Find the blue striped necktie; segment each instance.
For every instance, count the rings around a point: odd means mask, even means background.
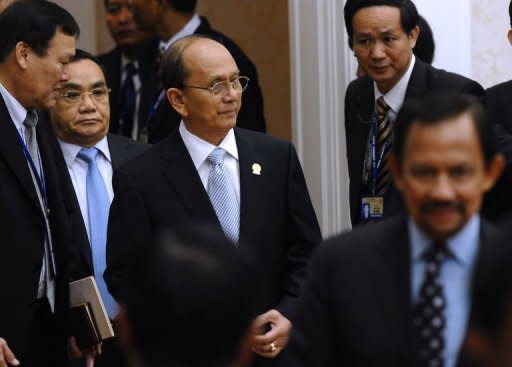
[[[240,221],[240,209],[238,199],[225,171],[224,162],[226,151],[220,148],[215,148],[206,159],[210,162],[211,166],[208,178],[207,190],[210,200],[225,234],[229,239],[236,243],[238,242]]]
[[[117,310],[117,304],[107,289],[103,276],[106,266],[106,242],[108,218],[110,205],[110,199],[102,176],[97,166],[96,160],[99,153],[98,148],[82,148],[77,156],[88,163],[88,167],[86,179],[86,185],[88,212],[90,239],[95,279],[107,311],[108,315],[112,319],[116,316]]]

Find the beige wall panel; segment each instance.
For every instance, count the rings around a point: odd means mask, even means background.
[[[207,17],[213,27],[232,38],[244,51],[256,65],[258,71],[263,93],[268,134],[291,140],[290,76],[289,65],[288,9],[287,0],[198,0],[198,13]]]

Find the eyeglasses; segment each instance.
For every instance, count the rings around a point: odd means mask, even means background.
[[[230,87],[237,92],[241,92],[245,91],[248,85],[250,78],[245,76],[240,76],[235,79],[231,81],[223,81],[215,83],[211,87],[206,87],[186,85],[182,86],[185,88],[192,88],[197,89],[208,90],[212,95],[217,96],[221,96],[223,97],[229,93],[229,87]]]
[[[81,92],[77,90],[69,90],[61,92],[60,96],[63,100],[69,104],[75,104],[82,103],[85,96],[90,96],[92,100],[99,103],[103,103],[108,99],[108,95],[111,89],[107,88],[95,88],[89,91],[85,91]]]

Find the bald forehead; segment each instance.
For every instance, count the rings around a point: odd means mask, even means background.
[[[196,38],[188,40],[188,43],[184,44],[182,50],[182,54],[185,60],[192,58],[229,57],[232,59],[230,52],[221,44],[213,40],[205,38]]]

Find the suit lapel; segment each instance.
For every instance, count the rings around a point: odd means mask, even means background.
[[[376,276],[372,279],[378,302],[380,302],[384,324],[387,325],[391,340],[395,340],[400,349],[405,352],[410,350],[411,301],[410,260],[410,251],[407,221],[405,217],[395,218],[396,224],[389,232],[385,240],[378,249],[378,255],[374,264],[374,271],[371,273]]]
[[[188,213],[190,213],[192,218],[200,218],[210,222],[214,221],[220,228],[220,224],[192,160],[177,129],[165,141],[165,143],[160,145],[161,151],[160,155],[162,164],[163,173],[169,181],[176,192],[176,196]]]
[[[256,220],[254,214],[261,212],[256,208],[260,208],[265,205],[264,184],[263,175],[265,175],[265,168],[263,165],[261,157],[254,150],[251,142],[244,138],[239,129],[235,129],[235,133],[239,158],[240,186],[240,232],[239,243],[250,243],[250,239],[257,238],[257,234],[251,233],[255,228],[254,224]],[[261,170],[260,174],[253,173],[253,164],[258,164]]]
[[[423,95],[426,90],[427,86],[427,79],[426,75],[427,67],[422,61],[417,58],[416,59],[406,91],[406,98],[413,97],[418,97]]]
[[[0,95],[0,136],[3,140],[0,146],[0,157],[1,155],[19,181],[21,185],[36,207],[41,210],[39,201],[26,159],[23,153],[22,147],[19,141],[18,133],[10,116],[5,105],[3,98]]]

